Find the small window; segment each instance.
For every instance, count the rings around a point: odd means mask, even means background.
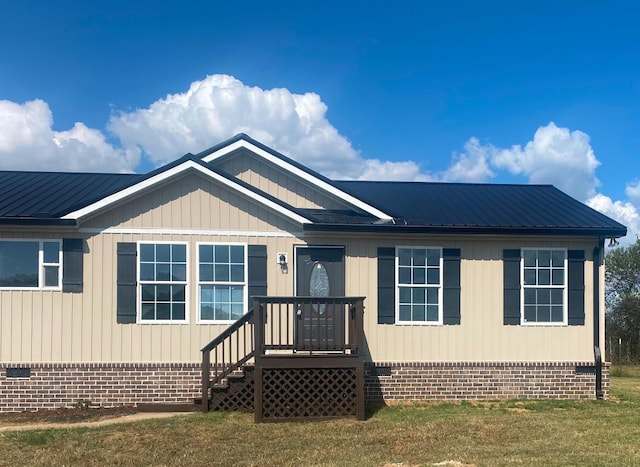
[[[204,322],[229,322],[236,321],[247,311],[246,302],[247,283],[246,248],[243,244],[203,244],[198,244],[198,274],[199,296],[199,321]]]
[[[523,324],[566,324],[566,279],[567,275],[566,262],[566,250],[552,249],[523,249],[522,254],[522,269],[523,307],[522,320]]]
[[[61,241],[57,240],[0,240],[0,289],[48,289],[59,290],[61,286],[61,268],[62,260]]]
[[[138,255],[139,263],[139,297],[141,322],[187,322],[187,299],[186,295],[187,275],[187,245],[182,243],[140,243]]]
[[[397,285],[398,296],[397,311],[397,322],[407,324],[442,324],[441,299],[442,271],[442,248],[408,248],[404,247],[396,249]]]

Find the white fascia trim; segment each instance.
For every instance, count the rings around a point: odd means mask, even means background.
[[[218,230],[202,229],[177,229],[153,228],[106,227],[102,228],[98,227],[78,228],[78,233],[97,234],[127,234],[142,235],[146,234],[155,235],[181,235],[190,236],[199,235],[229,237],[256,237],[279,238],[303,238],[304,232],[265,231]]]
[[[212,171],[193,161],[186,161],[181,164],[104,198],[90,205],[68,214],[62,217],[62,219],[80,219],[110,205],[173,177],[190,169],[194,169],[252,199],[272,209],[301,224],[312,223],[311,221],[284,207]]]
[[[211,154],[204,157],[202,161],[210,162],[222,157],[236,150],[243,148],[249,150],[259,156],[312,184],[321,189],[349,203],[382,220],[392,220],[393,218],[387,214],[351,195],[298,168],[245,140],[240,140],[218,150]]]

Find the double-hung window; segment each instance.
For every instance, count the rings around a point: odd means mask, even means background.
[[[567,280],[567,252],[563,249],[522,249],[523,303],[523,324],[532,323],[567,324],[566,288]]]
[[[210,244],[200,243],[198,247],[198,275],[199,297],[199,321],[204,322],[228,322],[238,320],[247,310],[246,304],[247,284],[247,250],[245,244]]]
[[[61,240],[0,240],[0,289],[45,289],[60,290],[62,278],[61,270],[62,260]]]
[[[442,248],[400,247],[396,249],[397,285],[398,296],[397,311],[397,323],[442,324]]]
[[[152,243],[143,242],[139,244],[139,296],[141,322],[186,322],[187,284],[187,245],[183,243],[168,243],[164,242]]]

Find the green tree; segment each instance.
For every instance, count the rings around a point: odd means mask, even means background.
[[[606,255],[606,278],[607,332],[611,351],[615,362],[640,362],[640,238],[632,245],[611,250]]]

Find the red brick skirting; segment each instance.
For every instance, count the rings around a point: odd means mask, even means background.
[[[509,398],[544,399],[595,399],[595,374],[592,362],[560,362],[468,363],[460,362],[444,363],[398,362],[380,363],[365,364],[365,397],[367,401],[418,400],[502,399]],[[603,364],[602,386],[604,397],[608,399],[609,389],[609,364]]]
[[[68,407],[89,403],[93,406],[108,407],[146,403],[190,403],[201,395],[200,363],[60,363],[0,364],[0,412],[6,412]],[[595,397],[595,375],[587,373],[592,363],[577,362],[561,363],[411,363],[389,362],[365,364],[365,397],[367,401],[527,398],[560,398],[587,399]],[[603,365],[603,390],[607,398],[609,390],[609,365]],[[29,377],[7,377],[7,368],[28,370]]]

